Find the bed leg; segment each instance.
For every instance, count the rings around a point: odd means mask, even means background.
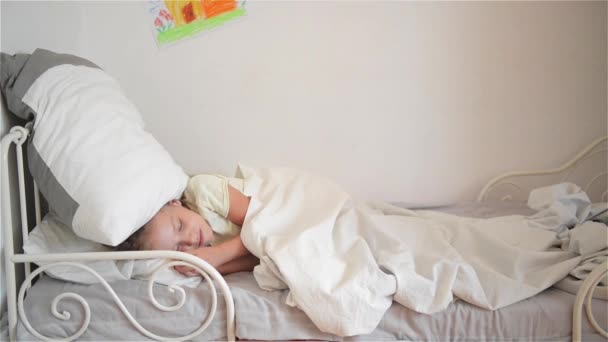
[[[8,171],[8,154],[11,143],[23,143],[27,135],[27,131],[20,127],[14,127],[11,131],[2,138],[1,143],[0,184],[1,192],[1,209],[0,213],[3,238],[4,256],[6,276],[7,296],[8,329],[10,341],[15,341],[16,337],[17,318],[16,297],[16,285],[15,265],[12,259],[14,254],[12,212],[11,210],[10,183]]]
[[[576,297],[573,308],[572,325],[572,342],[581,342],[581,328],[583,303],[586,305],[586,311],[588,319],[595,330],[601,335],[608,338],[608,333],[598,325],[593,315],[591,308],[591,300],[593,296],[593,293],[596,287],[602,279],[608,272],[608,261],[606,261],[592,271],[587,277],[581,285]]]

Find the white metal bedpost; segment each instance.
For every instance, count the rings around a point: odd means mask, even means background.
[[[217,295],[215,291],[215,285],[223,292],[226,308],[226,332],[228,341],[235,341],[235,314],[233,298],[229,287],[218,271],[201,259],[190,254],[172,251],[95,252],[81,253],[33,254],[15,254],[11,205],[11,194],[8,164],[8,157],[11,144],[16,143],[16,157],[18,172],[19,200],[21,216],[21,226],[23,237],[27,239],[28,231],[22,146],[29,134],[29,128],[15,126],[0,141],[1,154],[0,173],[0,224],[3,234],[5,253],[8,329],[10,341],[16,341],[18,314],[27,330],[39,339],[47,341],[56,340],[40,334],[30,325],[24,312],[23,301],[25,293],[34,277],[48,268],[67,265],[80,268],[94,275],[110,294],[125,316],[139,332],[148,337],[160,341],[177,341],[188,340],[204,331],[216,312]],[[165,266],[185,265],[195,268],[203,277],[212,290],[213,298],[210,315],[198,329],[186,336],[178,337],[166,337],[157,335],[147,330],[134,319],[105,280],[96,272],[79,262],[101,260],[130,260],[154,259],[169,259]],[[169,285],[170,291],[180,294],[180,304],[168,307],[158,303],[154,298],[152,287],[156,274],[163,267],[159,267],[149,281],[149,295],[152,302],[157,309],[164,311],[174,311],[180,309],[185,301],[185,292],[180,286]],[[16,263],[23,263],[29,266],[31,262],[46,262],[31,274],[26,266],[26,277],[17,297]],[[78,300],[86,311],[89,311],[89,306],[83,298],[73,293],[64,293],[55,298],[52,309],[54,317],[64,320],[69,319],[69,314],[57,313],[56,305],[63,298],[68,297]],[[40,206],[37,187],[34,182],[36,222],[40,223]],[[64,340],[77,339],[86,329],[89,323],[89,316],[78,331]],[[216,282],[214,286],[212,279]]]
[[[1,203],[1,210],[2,228],[4,241],[5,261],[7,296],[7,300],[8,328],[10,341],[15,341],[17,322],[16,291],[16,284],[15,265],[12,260],[14,254],[12,217],[11,208],[10,184],[8,170],[8,155],[10,146],[13,142],[17,144],[23,144],[28,134],[28,130],[22,127],[15,127],[1,139],[1,154],[2,161],[0,171],[0,175]]]
[[[581,342],[582,328],[582,314],[583,306],[585,306],[587,317],[593,328],[601,335],[606,338],[608,338],[608,331],[604,330],[597,322],[594,317],[591,307],[591,300],[595,289],[608,272],[608,261],[606,261],[594,269],[581,284],[573,306],[572,323],[572,342]]]
[[[572,167],[579,162],[595,148],[604,142],[608,141],[608,136],[603,136],[598,138],[590,144],[573,158],[559,167],[553,169],[528,171],[520,171],[510,172],[499,175],[487,182],[479,193],[477,198],[477,202],[482,202],[486,200],[488,194],[492,189],[496,185],[508,178],[524,176],[545,175],[560,173]],[[588,183],[588,186],[601,176],[605,176],[607,173],[600,173]]]
[[[601,327],[594,318],[591,306],[594,292],[600,282],[608,273],[608,261],[605,261],[594,269],[585,279],[580,286],[573,306],[572,317],[572,342],[580,342],[582,333],[582,312],[584,306],[585,308],[588,320],[597,333],[608,339],[608,332]],[[546,170],[530,171],[518,171],[505,173],[498,176],[487,182],[478,195],[477,202],[483,202],[488,198],[488,194],[497,186],[501,184],[507,184],[521,191],[521,188],[513,182],[506,180],[519,177],[545,175],[561,173],[567,170],[571,171],[581,162],[595,154],[605,156],[608,149],[604,147],[598,150],[597,147],[608,142],[608,136],[603,136],[598,138],[590,144],[573,158],[567,162],[556,168]],[[606,177],[607,172],[602,170],[599,174],[592,176],[584,190],[587,191],[594,182],[602,177]],[[605,201],[608,191],[604,191],[601,196],[601,200]],[[510,200],[510,195],[503,197],[502,201]],[[570,173],[568,173],[561,181],[566,181]],[[605,291],[606,287],[601,289]]]

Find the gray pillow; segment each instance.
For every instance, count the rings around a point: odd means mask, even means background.
[[[115,80],[91,61],[75,56],[38,49],[31,54],[1,55],[1,70],[0,85],[10,111],[22,119],[33,120],[33,129],[27,148],[30,171],[51,209],[62,223],[72,228],[78,236],[112,246],[119,244],[145,223],[168,201],[181,196],[187,181],[187,176],[166,151],[144,128],[143,120],[134,105],[128,100]]]

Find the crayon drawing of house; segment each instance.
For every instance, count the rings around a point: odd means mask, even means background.
[[[160,45],[176,41],[183,38],[192,36],[202,31],[216,27],[235,18],[245,15],[244,1],[230,0],[151,0],[149,8],[155,30],[157,43]]]

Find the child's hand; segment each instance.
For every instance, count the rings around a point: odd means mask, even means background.
[[[193,268],[192,267],[180,265],[181,266],[174,266],[174,269],[184,275],[188,277],[202,276],[201,275],[201,274]],[[187,251],[183,251],[186,253],[195,255],[199,256],[195,253],[195,250],[189,250]]]
[[[174,266],[174,269],[184,275],[188,277],[190,277],[201,276],[201,274],[199,272],[192,268],[187,266]]]
[[[202,247],[185,251],[184,252],[197,256],[216,269],[225,263],[240,257],[248,252],[243,245],[239,235],[233,238],[216,246],[206,247]],[[200,274],[192,268],[187,266],[174,266],[175,270],[187,276],[200,276]]]
[[[213,253],[213,249],[210,247],[200,247],[202,248],[192,249],[183,252],[194,255],[208,262],[211,257],[212,259]],[[188,266],[173,266],[174,269],[187,277],[199,277],[202,275],[193,268]]]

